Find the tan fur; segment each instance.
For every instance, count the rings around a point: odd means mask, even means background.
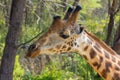
[[[88,38],[89,36],[93,39],[94,39],[95,42],[97,42],[106,50],[111,54],[113,55],[117,55],[115,51],[113,50],[107,45],[102,41],[96,37],[91,33],[90,33],[85,30],[85,32],[89,35]]]

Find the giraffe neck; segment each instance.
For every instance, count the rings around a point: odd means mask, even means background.
[[[116,57],[120,55],[118,55],[111,49],[104,44],[105,43],[99,40],[99,43],[97,38],[86,31],[85,30],[82,34],[82,35],[80,39],[81,39],[83,40],[79,40],[79,38],[76,40],[78,44],[79,46],[81,46],[76,48],[79,54],[82,55],[93,68],[94,70],[98,72],[101,77],[106,80],[120,80],[120,61],[119,57]],[[81,42],[78,41],[83,41]],[[82,49],[81,47],[82,45]]]

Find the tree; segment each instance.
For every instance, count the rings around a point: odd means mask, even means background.
[[[119,54],[120,54],[120,21],[119,19],[119,24],[117,29],[116,32],[114,39],[114,40],[112,48]]]
[[[6,37],[5,46],[4,48],[2,60],[0,70],[0,80],[12,80],[12,76],[14,67],[15,58],[18,46],[18,40],[21,32],[21,28],[23,27],[21,27],[23,16],[23,11],[25,4],[25,0],[12,0],[12,4],[11,9],[10,18],[9,22],[10,22],[7,35]]]
[[[111,41],[112,29],[113,31],[114,23],[114,19],[116,14],[119,10],[118,0],[108,0],[108,9],[109,19],[108,28],[107,32],[108,30],[107,34],[106,43],[107,44],[109,45]]]

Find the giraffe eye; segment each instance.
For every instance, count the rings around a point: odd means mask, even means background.
[[[59,36],[65,39],[69,37],[70,36],[62,33],[60,33]]]
[[[34,44],[30,45],[31,46],[27,49],[29,50],[33,50],[37,47],[35,46],[37,45]]]

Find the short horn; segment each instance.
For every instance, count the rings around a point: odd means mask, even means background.
[[[78,15],[80,10],[82,9],[80,5],[77,5],[73,13],[70,18],[69,18],[67,22],[70,24],[75,24],[77,20]]]
[[[70,19],[68,18],[71,16],[73,9],[72,7],[69,7],[64,17],[64,20]]]
[[[77,5],[75,11],[74,9],[74,13],[79,11],[83,8],[79,5]]]
[[[52,32],[55,31],[62,29],[64,27],[65,23],[61,18],[60,16],[54,16],[53,19],[52,25],[51,25],[50,29]]]
[[[61,16],[54,16],[53,19],[52,25],[58,24],[61,20]]]

